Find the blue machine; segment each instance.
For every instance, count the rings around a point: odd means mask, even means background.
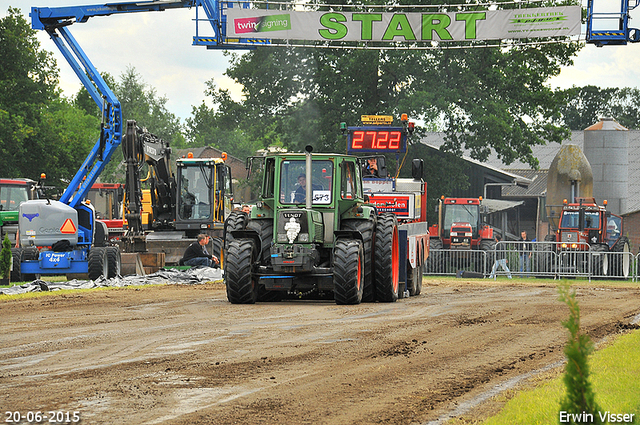
[[[606,45],[625,45],[629,42],[636,42],[640,41],[640,30],[629,27],[630,11],[634,9],[640,4],[640,0],[621,0],[619,11],[599,11],[595,6],[595,0],[588,0],[587,9],[587,18],[586,41],[599,47]]]
[[[226,42],[226,17],[222,10],[239,5],[248,9],[249,3],[231,3],[214,0],[156,0],[151,1],[112,3],[107,4],[63,7],[34,7],[31,11],[32,27],[47,32],[101,110],[102,118],[100,137],[63,194],[59,201],[49,200],[26,201],[21,205],[19,221],[20,235],[20,270],[26,279],[41,275],[81,273],[88,273],[91,280],[101,276],[114,277],[120,273],[120,251],[115,247],[105,246],[107,238],[107,227],[96,220],[94,207],[86,202],[88,192],[123,139],[123,121],[120,103],[70,32],[68,27],[74,23],[84,23],[92,17],[124,13],[159,11],[180,8],[196,8],[196,33],[192,44],[205,46],[209,49],[247,49],[256,44],[268,44],[269,40],[249,39],[233,39],[234,46]],[[205,21],[213,30],[213,36],[200,36],[198,25]],[[207,18],[200,19],[198,15],[201,7]]]

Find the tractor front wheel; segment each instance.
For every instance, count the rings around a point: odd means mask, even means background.
[[[255,304],[257,297],[257,286],[252,273],[253,265],[257,256],[256,248],[254,242],[249,239],[235,239],[229,242],[225,259],[224,278],[228,300],[234,304]]]
[[[362,300],[364,285],[364,255],[361,242],[349,239],[340,239],[336,241],[334,249],[334,297],[336,304],[360,304]]]

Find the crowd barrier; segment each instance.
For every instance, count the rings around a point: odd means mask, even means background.
[[[525,242],[510,241],[497,243],[494,249],[489,251],[473,250],[431,249],[423,271],[427,275],[459,275],[463,272],[468,272],[468,276],[489,277],[497,259],[504,259],[512,277],[534,277],[560,279],[581,277],[590,279],[632,279],[636,282],[638,275],[638,257],[629,252],[610,252],[605,247],[598,245],[591,246],[585,243],[574,245],[572,249],[563,248],[561,242]],[[509,276],[507,271],[498,265],[494,278],[498,276]]]

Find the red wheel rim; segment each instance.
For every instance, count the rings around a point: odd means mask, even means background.
[[[398,231],[396,227],[393,232],[392,245],[392,276],[393,288],[394,292],[397,292],[399,284],[399,250]]]

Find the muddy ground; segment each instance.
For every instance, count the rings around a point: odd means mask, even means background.
[[[559,364],[567,334],[560,322],[569,315],[566,306],[559,302],[555,286],[532,279],[522,284],[509,285],[492,282],[440,281],[425,277],[423,295],[389,304],[364,304],[357,306],[338,306],[331,302],[289,302],[236,305],[228,304],[223,284],[178,285],[79,292],[8,301],[0,299],[0,405],[5,423],[8,411],[77,412],[84,424],[423,424],[460,414],[474,420],[496,410],[496,402],[486,401],[493,388],[532,371]],[[578,288],[583,327],[596,341],[634,326],[640,314],[640,289],[591,286]]]

